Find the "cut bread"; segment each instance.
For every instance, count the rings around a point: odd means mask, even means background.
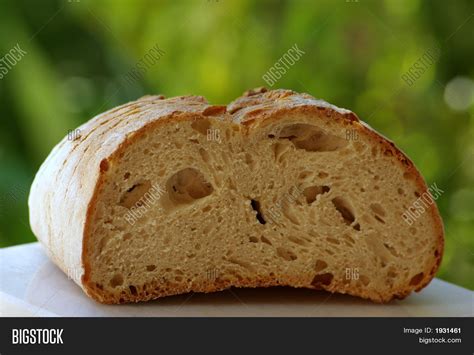
[[[403,217],[419,197],[429,195],[426,184],[410,160],[389,141],[368,127],[351,112],[294,91],[257,89],[248,92],[226,107],[210,105],[203,97],[190,96],[165,99],[161,96],[148,96],[101,114],[80,127],[74,140],[63,139],[42,165],[33,183],[29,200],[31,227],[52,259],[94,299],[104,303],[138,302],[187,292],[211,292],[233,287],[263,287],[283,285],[318,289],[349,294],[380,302],[403,297],[426,286],[439,267],[443,249],[443,226],[435,203],[426,204],[426,209],[410,222]]]

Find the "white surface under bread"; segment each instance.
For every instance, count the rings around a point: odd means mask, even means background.
[[[169,297],[146,303],[119,305],[102,305],[87,297],[82,290],[50,261],[38,242],[8,248],[0,249],[0,313],[1,317],[14,316],[70,316],[74,317],[91,316],[142,316],[171,317],[202,316],[206,317],[221,316],[314,316],[318,317],[371,316],[386,316],[390,317],[407,316],[474,316],[474,292],[435,278],[421,293],[414,293],[404,300],[391,302],[387,304],[377,304],[353,297],[311,290],[286,288],[252,289],[235,289],[209,294],[191,294]]]

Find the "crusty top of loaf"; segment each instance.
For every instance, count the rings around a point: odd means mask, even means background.
[[[280,89],[269,91],[265,88],[261,87],[253,90],[249,90],[241,96],[228,105],[228,111],[232,116],[234,122],[241,123],[245,125],[252,123],[256,117],[268,116],[278,111],[285,110],[291,110],[299,107],[312,106],[338,114],[333,117],[343,117],[349,121],[359,121],[356,115],[350,111],[333,105],[323,100],[315,98],[305,93],[301,94],[291,90]]]

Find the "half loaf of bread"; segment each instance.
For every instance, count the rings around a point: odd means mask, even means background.
[[[233,287],[263,287],[283,285],[318,289],[349,294],[380,302],[403,297],[426,286],[439,267],[443,249],[443,226],[436,206],[423,179],[409,159],[389,141],[364,124],[353,113],[307,95],[285,90],[254,89],[227,106],[212,106],[201,96],[188,96],[165,99],[161,96],[147,96],[94,117],[57,145],[41,167],[33,183],[29,199],[30,222],[33,231],[55,263],[97,301],[107,303],[138,302],[186,292],[211,292]],[[412,205],[421,197],[425,202],[423,212]]]

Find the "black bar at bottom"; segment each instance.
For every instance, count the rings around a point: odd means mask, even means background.
[[[474,318],[0,318],[0,355],[32,353],[63,354],[87,354],[92,353],[135,354],[141,351],[160,354],[188,353],[252,353],[327,354],[474,354]],[[56,342],[60,344],[36,344],[39,342]]]

